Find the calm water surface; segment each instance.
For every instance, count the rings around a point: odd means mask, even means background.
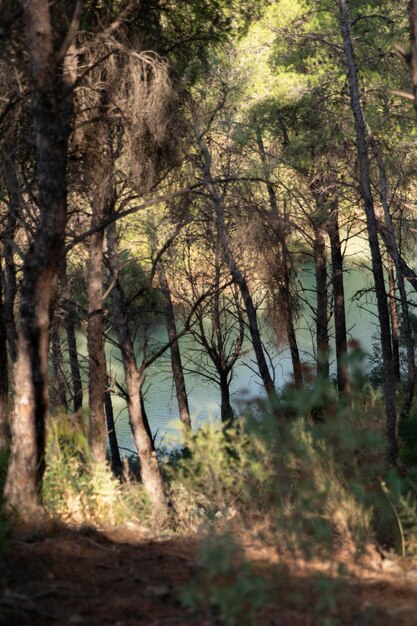
[[[168,355],[149,368],[145,385],[145,403],[152,431],[156,437],[157,444],[172,445],[172,441],[178,441],[178,431],[174,423],[178,420],[178,411]],[[349,336],[359,341],[361,346],[366,352],[371,353],[373,342],[377,341],[376,308],[373,296],[365,292],[371,285],[370,271],[361,263],[359,258],[355,257],[345,275],[345,288]],[[198,424],[211,420],[218,420],[220,411],[220,394],[216,385],[197,373],[186,373],[186,383],[193,426],[198,429]],[[263,395],[263,389],[255,372],[256,368],[253,351],[248,349],[244,357],[236,364],[231,385],[232,403],[237,411],[241,410],[245,402]],[[284,383],[291,380],[291,363],[289,351],[286,347],[277,348],[266,325],[262,323],[264,340],[274,367],[276,386],[281,388]],[[303,304],[297,326],[297,337],[304,361],[312,363],[314,331],[312,314],[308,304]],[[127,453],[134,450],[129,427],[126,405],[122,398],[113,396],[113,401],[116,420],[116,428],[120,446]],[[304,265],[300,272],[300,282],[305,299],[313,304],[315,300],[314,287],[314,277],[310,265]],[[118,350],[108,345],[107,352],[112,374],[118,381],[123,382],[123,373]],[[185,337],[180,342],[183,365],[192,369],[191,359],[197,344],[189,337]],[[163,322],[152,329],[152,340],[162,343],[166,341],[166,333]],[[331,372],[335,374],[334,346],[331,345]],[[79,337],[82,343],[81,350],[85,349],[85,338]],[[359,298],[354,296],[359,290],[365,291]]]

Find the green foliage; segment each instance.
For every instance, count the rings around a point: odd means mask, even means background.
[[[394,547],[401,556],[415,558],[417,554],[417,470],[415,468],[407,474],[401,473],[396,470],[391,470],[387,477],[387,481],[381,483],[381,488],[392,511],[396,526],[397,532],[394,542],[388,543],[388,547]]]
[[[43,483],[43,501],[50,514],[64,522],[78,525],[83,523],[101,526],[110,526],[149,516],[149,504],[140,485],[135,482],[122,487],[113,477],[107,464],[92,463],[85,434],[78,424],[73,423],[70,416],[60,416],[52,421],[49,434],[46,458],[47,468]]]
[[[370,538],[370,513],[361,497],[363,493],[355,453],[374,442],[371,437],[368,442],[361,431],[356,439],[343,422],[345,416],[342,410],[330,424],[316,425],[301,417],[295,418],[286,425],[278,427],[276,415],[249,416],[244,422],[239,421],[225,431],[207,426],[186,441],[186,454],[171,473],[172,498],[181,523],[187,528],[195,528],[208,521],[238,518],[259,523],[286,548],[309,557],[318,552],[329,553],[346,541],[362,546]]]
[[[236,423],[226,431],[209,424],[203,426],[194,436],[184,432],[185,440],[182,454],[172,466],[169,456],[165,460],[165,472],[170,483],[171,495],[181,526],[190,529],[195,529],[204,521],[227,515],[242,492],[246,475],[245,467],[247,462],[246,449],[248,442],[246,435],[241,431],[240,424]]]

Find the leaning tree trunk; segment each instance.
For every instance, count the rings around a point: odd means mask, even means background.
[[[355,58],[352,45],[350,31],[350,20],[347,0],[338,0],[340,12],[340,23],[344,49],[350,93],[351,106],[355,124],[357,153],[358,157],[360,190],[365,210],[376,295],[380,330],[384,373],[384,389],[387,423],[387,455],[390,462],[394,463],[398,455],[397,413],[395,397],[396,389],[393,361],[389,315],[382,262],[378,239],[377,226],[370,177],[370,168],[363,113],[360,101],[358,79]]]
[[[177,334],[175,315],[169,286],[166,275],[165,268],[161,260],[158,265],[158,275],[160,288],[164,302],[164,312],[168,338],[171,343],[170,348],[171,364],[181,422],[187,429],[191,429],[191,421],[187,394],[186,389],[184,373],[182,365],[181,355],[178,341],[173,341]]]
[[[29,59],[37,161],[38,195],[40,216],[38,228],[24,260],[21,286],[20,313],[17,341],[17,354],[14,370],[14,411],[12,421],[12,445],[5,490],[8,508],[23,518],[30,519],[39,511],[41,483],[45,465],[44,457],[48,403],[47,383],[49,331],[52,297],[56,287],[60,259],[64,251],[67,210],[66,169],[69,131],[72,118],[71,93],[56,62],[49,4],[48,0],[22,0],[26,30],[26,37]]]
[[[236,262],[231,248],[225,221],[225,214],[223,202],[214,183],[211,171],[211,165],[212,161],[211,154],[195,119],[195,133],[204,161],[204,182],[213,202],[216,218],[216,226],[223,253],[223,257],[233,279],[240,291],[248,319],[250,333],[260,376],[269,400],[274,409],[278,407],[279,402],[273,379],[268,368],[259,328],[257,312],[245,277]]]
[[[166,512],[166,502],[161,474],[149,429],[145,423],[145,419],[141,395],[141,390],[144,378],[144,372],[138,368],[132,340],[125,311],[123,291],[119,281],[119,260],[115,226],[113,224],[108,227],[107,234],[109,265],[114,286],[112,292],[113,315],[115,330],[117,334],[122,357],[126,385],[129,420],[133,438],[139,457],[141,468],[141,476],[144,487],[157,512]]]
[[[389,288],[389,305],[391,325],[392,341],[393,359],[395,375],[398,383],[402,382],[401,381],[400,359],[399,338],[399,327],[397,311],[396,292],[396,287],[393,263],[391,257],[388,257],[387,262],[387,272]]]
[[[343,272],[343,258],[340,238],[337,199],[336,204],[331,211],[327,223],[327,230],[330,242],[332,266],[332,279],[334,311],[335,337],[336,358],[337,366],[337,381],[339,394],[340,393],[345,395],[349,393],[350,388],[349,369],[347,359],[348,355],[345,302]]]

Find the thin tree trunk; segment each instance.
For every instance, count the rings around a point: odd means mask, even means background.
[[[99,229],[90,236],[87,275],[88,316],[87,337],[89,372],[89,424],[88,435],[90,450],[95,462],[106,462],[106,424],[104,404],[106,385],[106,369],[104,327],[103,293],[104,229]],[[101,225],[113,202],[112,165],[110,154],[106,154],[98,170],[95,170],[96,163],[92,163],[93,173],[92,228]]]
[[[109,381],[107,378],[107,385],[105,393],[105,407],[107,427],[111,458],[111,468],[113,473],[118,479],[122,479],[123,469],[115,425],[113,408],[111,395],[111,391],[109,385]]]
[[[288,344],[290,351],[295,385],[300,388],[303,384],[303,374],[302,365],[295,332],[293,308],[291,297],[287,257],[287,248],[285,238],[285,228],[282,217],[279,210],[274,187],[270,182],[266,183],[271,211],[278,221],[277,261],[279,275],[277,277],[278,286],[281,309],[285,317],[285,324]],[[264,170],[264,176],[269,180],[269,174],[266,154],[261,132],[257,127],[256,134],[258,147],[262,165]]]
[[[53,406],[65,409],[66,413],[68,411],[68,407],[66,391],[66,381],[63,366],[63,358],[62,354],[59,319],[56,317],[51,330],[51,356],[53,379],[52,389],[53,391]]]
[[[384,389],[387,423],[387,455],[390,462],[394,463],[398,455],[397,412],[395,398],[396,387],[394,374],[389,315],[383,271],[382,262],[378,239],[377,226],[370,180],[368,151],[366,142],[365,125],[360,101],[357,71],[350,33],[350,20],[347,0],[338,0],[340,12],[340,23],[347,68],[347,75],[349,83],[352,112],[354,117],[356,134],[356,144],[358,157],[360,185],[360,190],[365,209],[367,226],[377,301],[384,371]]]
[[[68,348],[68,355],[71,374],[72,388],[72,395],[73,409],[75,413],[81,409],[83,402],[83,394],[81,372],[78,355],[76,333],[76,326],[77,318],[75,306],[71,299],[71,295],[68,280],[66,263],[64,259],[62,266],[61,277],[61,287],[64,310],[64,325],[66,333]]]
[[[207,189],[213,201],[216,217],[216,225],[220,242],[222,247],[224,260],[234,281],[239,288],[246,311],[248,319],[250,333],[260,376],[267,394],[270,402],[273,407],[278,407],[279,402],[274,383],[269,370],[265,356],[259,328],[257,313],[246,279],[237,264],[231,249],[226,227],[223,202],[215,186],[211,172],[211,155],[203,136],[199,130],[197,121],[195,119],[195,135],[199,145],[204,161],[204,181]]]
[[[181,422],[187,429],[191,429],[191,421],[188,401],[179,345],[178,341],[173,341],[170,347],[171,364]],[[172,341],[177,335],[175,315],[168,282],[166,276],[164,265],[161,261],[158,265],[158,275],[160,288],[164,302],[164,312],[169,342]]]
[[[389,305],[391,325],[393,358],[393,364],[396,378],[398,383],[401,382],[400,361],[399,338],[399,328],[397,312],[396,297],[396,289],[393,263],[391,257],[388,257],[387,264],[387,270],[389,289]]]
[[[221,420],[223,424],[231,424],[234,419],[234,412],[231,404],[230,397],[230,383],[228,379],[228,372],[220,376],[221,405]]]
[[[405,388],[404,398],[401,406],[400,419],[406,419],[410,412],[414,394],[416,374],[415,359],[415,348],[406,289],[400,254],[389,208],[388,195],[388,186],[385,165],[376,142],[370,132],[371,147],[377,163],[380,176],[380,198],[385,220],[385,235],[389,243],[388,252],[394,263],[396,272],[401,304],[403,332],[406,340],[407,364],[407,380]],[[397,323],[397,336],[398,334],[398,321]],[[392,331],[394,335],[395,330],[393,327]],[[395,292],[395,282],[394,284],[394,294]]]
[[[119,261],[115,227],[113,223],[108,227],[107,232],[109,264],[113,280],[115,284],[112,291],[113,316],[115,329],[117,334],[121,351],[126,385],[129,420],[133,438],[139,457],[141,468],[141,476],[144,487],[156,510],[162,513],[166,512],[166,502],[161,473],[159,468],[149,427],[145,422],[141,393],[144,377],[144,372],[139,370],[125,312],[124,298],[122,288],[119,282]]]
[[[332,209],[327,222],[327,231],[329,236],[331,252],[332,266],[332,277],[334,310],[335,338],[338,392],[342,394],[348,394],[350,390],[349,370],[347,360],[348,353],[347,348],[347,337],[344,286],[343,275],[343,257],[341,247],[339,228],[337,199],[336,206]]]
[[[67,213],[66,166],[70,124],[72,120],[72,104],[69,90],[65,86],[56,61],[48,0],[21,0],[24,13],[32,84],[33,116],[36,140],[40,219],[37,231],[24,261],[21,291],[20,320],[17,339],[17,356],[14,368],[14,410],[12,422],[12,445],[5,490],[8,507],[23,518],[31,519],[39,511],[41,483],[45,465],[44,457],[48,403],[47,382],[50,311],[57,280],[60,258],[64,250]]]
[[[316,309],[316,340],[317,362],[317,376],[324,378],[329,378],[329,346],[328,323],[328,300],[327,277],[327,265],[326,254],[325,233],[324,224],[320,223],[315,225],[315,235],[313,247],[313,253],[315,269],[316,289],[317,304]]]
[[[287,248],[284,237],[280,236],[278,243],[278,250],[277,252],[279,269],[278,284],[278,291],[282,306],[285,318],[285,323],[287,339],[291,357],[294,380],[296,387],[303,387],[303,369],[295,331],[293,307],[291,295],[287,257]]]

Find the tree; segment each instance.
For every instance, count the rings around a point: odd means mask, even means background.
[[[58,276],[59,264],[64,249],[67,212],[67,192],[66,169],[69,137],[73,118],[72,91],[73,78],[69,64],[75,60],[68,52],[73,32],[68,32],[69,40],[64,40],[60,58],[55,52],[54,42],[56,35],[48,0],[23,0],[22,4],[25,26],[25,45],[32,96],[32,118],[36,135],[37,173],[39,189],[39,223],[32,243],[25,257],[21,287],[20,320],[17,335],[17,354],[14,369],[14,410],[12,422],[12,446],[5,491],[8,507],[24,517],[38,510],[40,502],[39,490],[45,465],[44,454],[48,402],[47,373],[50,314],[50,307]],[[79,19],[79,7],[77,3],[70,29],[76,32]]]
[[[378,234],[370,176],[370,167],[365,127],[360,97],[357,70],[350,32],[350,21],[348,4],[346,0],[338,0],[342,38],[346,62],[347,79],[348,79],[352,112],[354,118],[356,133],[356,144],[358,157],[360,190],[365,210],[375,286],[377,301],[384,371],[384,390],[387,420],[387,454],[390,462],[395,463],[398,454],[397,417],[395,395],[395,383],[389,315],[381,255],[378,239]]]
[[[231,275],[239,289],[243,300],[249,325],[249,330],[255,353],[260,376],[272,407],[278,407],[278,398],[273,380],[268,367],[261,339],[256,309],[245,276],[237,264],[232,250],[226,227],[224,202],[216,186],[212,171],[212,156],[205,138],[208,128],[201,128],[202,122],[199,112],[195,108],[192,112],[195,138],[201,152],[203,181],[214,205],[216,220],[216,226],[224,260],[229,269]]]

